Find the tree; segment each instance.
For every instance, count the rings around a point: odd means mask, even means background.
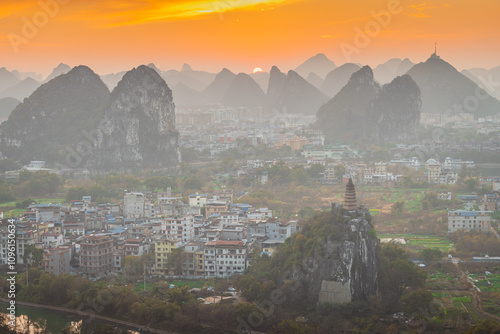
[[[473,178],[469,178],[464,181],[465,190],[468,192],[473,192],[477,191],[478,187],[478,180]]]
[[[298,214],[300,218],[305,219],[311,218],[312,217],[316,214],[316,210],[309,206],[308,206],[301,208]]]
[[[406,204],[402,201],[394,202],[391,208],[391,214],[397,217],[399,217],[403,215],[404,209],[404,204]]]
[[[184,183],[184,189],[187,190],[191,191],[194,190],[201,190],[203,185],[201,181],[195,177],[189,177]]]
[[[443,256],[443,254],[439,249],[435,248],[427,248],[423,250],[422,250],[419,257],[425,261],[436,261],[442,258]]]
[[[141,261],[140,257],[136,256],[132,256],[130,255],[125,258],[123,269],[124,274],[128,276],[138,276],[143,275],[143,270],[144,270],[142,261]]]
[[[15,200],[16,198],[14,195],[10,186],[4,183],[0,183],[0,202],[10,202]]]
[[[75,187],[72,187],[67,190],[65,200],[66,202],[70,202],[76,200],[81,200],[84,195],[85,197],[88,193],[86,188],[79,186]]]
[[[500,332],[500,323],[497,321],[490,319],[485,319],[473,326],[465,333],[470,334],[479,334],[496,333]]]
[[[433,296],[431,292],[425,289],[420,289],[413,291],[406,295],[401,298],[401,302],[405,305],[406,312],[410,314],[415,312],[418,313],[427,313],[431,308],[433,300]]]
[[[26,245],[23,257],[23,262],[31,266],[37,267],[42,265],[43,255],[43,250],[35,247],[35,245]]]
[[[408,189],[412,187],[413,185],[413,181],[411,176],[407,175],[406,175],[401,178],[401,184],[403,188]]]
[[[346,170],[344,166],[339,164],[340,165],[335,166],[334,169],[334,174],[338,181],[341,182],[342,180],[343,175],[345,174]]]
[[[237,167],[237,164],[234,158],[232,157],[224,157],[221,162],[220,165],[220,167],[222,171],[227,173],[228,172],[234,171]]]
[[[173,271],[174,275],[182,275],[182,266],[185,259],[185,254],[183,249],[181,248],[174,248],[170,254],[168,254],[167,266],[169,270],[169,271]]]
[[[317,179],[321,177],[322,173],[324,173],[325,169],[325,168],[322,164],[318,164],[316,163],[312,165],[307,169],[307,173],[311,179]]]
[[[214,288],[217,293],[222,297],[224,292],[229,288],[229,285],[227,281],[223,279],[221,279],[217,281]]]
[[[409,260],[407,255],[403,248],[393,243],[389,243],[381,247],[379,253],[379,286],[387,306],[393,307],[400,299],[408,287],[415,289],[424,285],[427,276],[426,273]]]
[[[151,177],[146,179],[143,183],[143,185],[152,190],[160,189],[165,190],[169,187],[172,189],[176,187],[175,180],[173,179],[168,177],[158,176],[154,176],[156,177]]]
[[[11,171],[20,169],[21,166],[14,161],[8,158],[6,158],[0,160],[0,173],[3,173],[7,171]]]
[[[290,173],[290,179],[298,185],[306,185],[308,181],[307,173],[306,172],[302,166],[297,166],[292,169]]]
[[[282,161],[280,161],[274,165],[268,170],[269,174],[269,179],[277,184],[284,184],[290,181],[289,180],[289,179],[291,171],[289,167]]]
[[[421,201],[423,211],[424,210],[432,210],[440,206],[440,202],[442,202],[438,199],[437,194],[431,192],[427,192],[424,196]]]
[[[278,326],[273,327],[273,329],[272,333],[275,334],[304,334],[313,333],[312,328],[310,328],[307,324],[298,322],[293,320],[284,320],[277,325]]]

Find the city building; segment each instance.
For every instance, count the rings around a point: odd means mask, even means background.
[[[57,275],[65,274],[70,272],[71,248],[69,247],[58,247],[56,248],[48,248],[44,249],[43,258],[43,262],[44,270],[48,273],[52,274]]]
[[[448,232],[451,233],[459,230],[489,232],[491,225],[491,211],[472,211],[459,210],[455,211],[448,211]]]
[[[194,207],[204,207],[207,201],[207,195],[205,194],[200,194],[196,193],[196,194],[189,195],[189,206]]]
[[[135,219],[144,217],[145,213],[145,207],[146,199],[143,193],[134,192],[130,192],[125,194],[124,198],[123,207],[123,214],[124,218]]]
[[[165,239],[159,239],[155,241],[155,261],[154,270],[155,274],[160,275],[168,275],[170,269],[168,265],[168,260],[169,254],[171,254],[174,249],[178,248],[180,244],[180,240],[169,239],[163,238]]]
[[[216,240],[205,244],[204,256],[205,254],[205,273],[206,277],[228,277],[239,273],[243,273],[246,268],[246,259],[247,249],[243,241]]]
[[[194,238],[194,215],[185,215],[185,216],[173,218],[168,218],[162,219],[160,233],[161,233],[172,239],[177,239],[186,242]]]
[[[113,265],[113,242],[111,237],[107,235],[89,235],[91,236],[86,236],[80,244],[80,270],[84,276],[93,279],[98,279],[105,276],[111,272]]]

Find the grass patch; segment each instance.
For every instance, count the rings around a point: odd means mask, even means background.
[[[180,288],[186,286],[188,286],[189,289],[196,288],[202,288],[205,284],[212,285],[211,282],[207,281],[185,281],[177,280],[169,283],[172,284]]]

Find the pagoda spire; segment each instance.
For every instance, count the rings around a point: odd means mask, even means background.
[[[349,180],[346,186],[345,196],[344,201],[344,209],[347,210],[351,211],[352,210],[356,210],[357,206],[357,202],[356,198],[355,187],[352,181],[352,178],[349,178]]]

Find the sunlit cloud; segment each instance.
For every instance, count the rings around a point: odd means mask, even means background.
[[[417,18],[429,18],[432,16],[422,13],[412,13],[410,14],[407,15],[410,16]]]
[[[336,33],[338,34],[332,34],[320,36],[323,38],[332,39],[340,38],[343,34],[344,33]]]
[[[408,7],[421,11],[429,9],[431,9],[436,8],[429,5],[431,4],[425,3],[421,4],[415,5],[409,5]]]
[[[133,25],[158,21],[167,21],[194,18],[198,16],[213,14],[219,14],[231,11],[244,9],[249,10],[255,9],[260,11],[265,10],[262,6],[270,6],[266,9],[274,9],[273,6],[287,2],[293,2],[290,0],[247,0],[199,1],[157,0],[159,1],[147,0],[129,0],[127,1],[118,3],[107,1],[102,2],[92,1],[92,5],[88,6],[87,11],[90,15],[95,14],[103,17],[104,21],[108,21],[103,25],[114,26]]]

